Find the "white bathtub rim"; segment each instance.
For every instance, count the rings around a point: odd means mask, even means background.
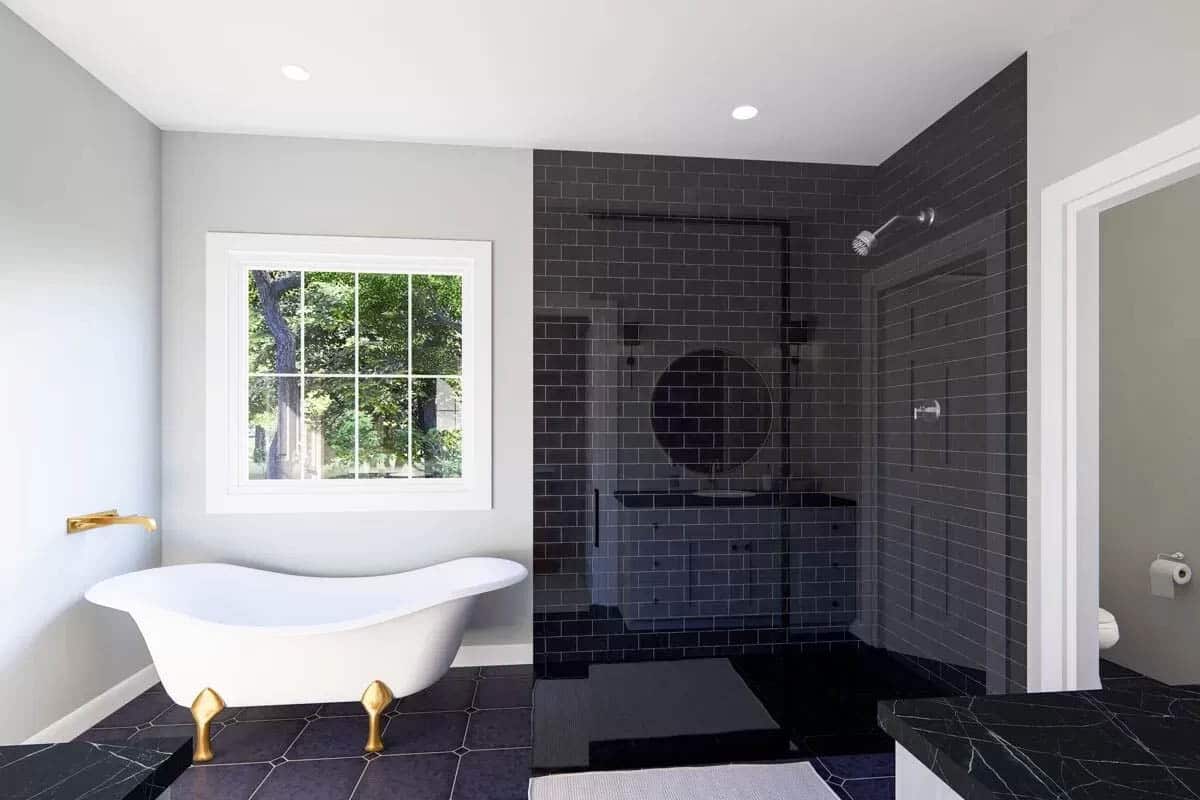
[[[208,562],[165,566],[123,574],[99,582],[85,592],[85,598],[95,604],[127,612],[136,619],[157,617],[166,620],[177,620],[190,625],[219,630],[252,632],[256,635],[287,637],[312,636],[354,630],[380,624],[445,603],[494,591],[521,583],[528,575],[528,570],[520,563],[506,559],[486,557],[469,557],[404,572],[362,577],[328,577],[296,575],[218,562]],[[344,582],[348,590],[353,582],[400,581],[403,577],[456,565],[465,566],[464,562],[497,567],[495,577],[438,592],[404,597],[401,602],[365,614],[317,623],[267,625],[234,623],[205,618],[201,609],[196,613],[167,608],[129,590],[131,581],[151,575],[166,575],[217,569],[225,573],[238,572],[244,576],[253,573],[269,576],[269,580],[286,579],[298,586],[305,582],[318,582],[327,586]]]

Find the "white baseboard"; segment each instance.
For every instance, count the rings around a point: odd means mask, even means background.
[[[158,682],[158,675],[153,665],[149,665],[99,695],[26,740],[25,744],[40,744],[70,741],[119,709],[134,698]]]
[[[533,650],[531,642],[518,644],[481,644],[475,645],[463,644],[451,666],[455,667],[470,667],[500,665],[518,665],[533,664]]]

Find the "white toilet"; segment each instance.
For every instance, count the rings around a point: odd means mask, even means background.
[[[1119,631],[1117,623],[1113,614],[1102,608],[1098,609],[1098,621],[1099,629],[1098,633],[1099,645],[1099,650],[1105,650],[1115,645],[1119,639]]]

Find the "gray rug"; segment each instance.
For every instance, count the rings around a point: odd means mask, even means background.
[[[838,800],[836,795],[807,762],[781,764],[756,764],[564,774],[534,778],[530,781],[529,800],[713,800]]]
[[[535,769],[550,770],[585,768],[589,766],[590,724],[591,707],[589,681],[585,679],[558,679],[554,680],[539,680],[534,684],[533,701],[536,711],[533,715],[533,765]]]
[[[616,664],[593,664],[589,670],[592,698],[590,735],[594,741],[655,738],[688,735],[711,735],[736,731],[778,730],[778,725],[728,660],[724,658]]]

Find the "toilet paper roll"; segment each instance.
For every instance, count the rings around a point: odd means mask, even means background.
[[[1175,598],[1175,587],[1185,585],[1190,582],[1192,575],[1191,568],[1184,562],[1160,558],[1154,560],[1150,566],[1150,587],[1152,595],[1168,598]]]

